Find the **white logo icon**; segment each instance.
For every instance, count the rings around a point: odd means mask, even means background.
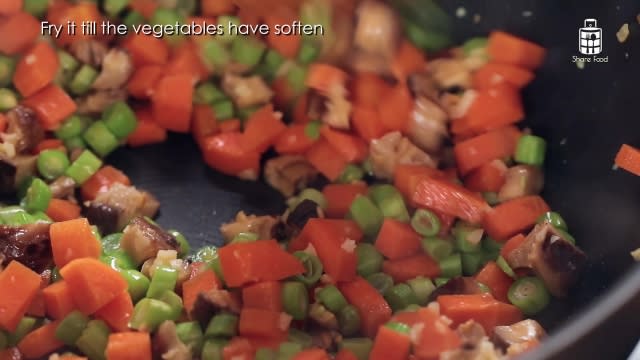
[[[586,55],[596,55],[602,53],[603,48],[602,45],[602,29],[597,26],[597,19],[584,19],[584,27],[579,29],[579,53]]]

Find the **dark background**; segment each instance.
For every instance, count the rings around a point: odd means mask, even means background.
[[[475,35],[486,35],[491,29],[502,29],[538,42],[549,49],[548,58],[534,82],[525,92],[527,115],[525,124],[548,141],[545,196],[554,210],[560,212],[568,222],[571,232],[591,259],[582,280],[568,299],[551,305],[540,318],[553,335],[538,352],[531,354],[533,358],[583,359],[626,358],[640,335],[640,297],[635,295],[640,289],[640,270],[634,264],[628,252],[640,246],[640,179],[625,172],[612,170],[613,159],[622,142],[640,147],[640,98],[637,85],[640,81],[640,29],[635,17],[640,13],[640,1],[547,0],[461,1],[450,0],[442,2],[452,16],[461,5],[467,10],[464,18],[453,17],[456,40],[461,41]],[[126,172],[135,184],[157,195],[162,204],[159,222],[166,227],[178,229],[185,234],[194,247],[221,241],[218,229],[220,224],[231,219],[238,210],[261,214],[280,212],[283,200],[264,184],[244,182],[214,173],[203,164],[198,150],[188,136],[171,136],[167,143],[133,150],[121,148],[108,161]],[[572,55],[578,55],[578,32],[585,18],[596,18],[603,31],[604,56],[609,56],[609,63],[589,63],[581,71],[572,61]],[[631,25],[631,35],[624,45],[617,41],[615,34],[625,21]],[[480,21],[474,24],[473,15],[480,14]],[[529,17],[522,16],[524,11],[532,13]]]

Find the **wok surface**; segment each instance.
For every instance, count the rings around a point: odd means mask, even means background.
[[[503,29],[538,42],[549,49],[548,58],[533,84],[525,92],[527,115],[526,124],[548,141],[544,198],[568,221],[570,230],[589,257],[589,264],[580,282],[567,300],[556,302],[542,314],[541,320],[552,336],[541,349],[531,354],[532,358],[622,358],[629,354],[640,335],[640,295],[640,269],[633,264],[629,251],[640,246],[637,223],[640,212],[640,179],[624,172],[612,170],[614,156],[622,142],[640,146],[640,125],[637,84],[640,80],[640,27],[635,19],[640,12],[640,2],[636,0],[615,1],[595,0],[570,1],[516,0],[460,1],[448,0],[445,4],[451,15],[461,6],[466,10],[466,17],[455,19],[456,38],[460,41],[475,35],[483,35],[493,29]],[[178,229],[186,235],[193,247],[220,242],[219,225],[231,219],[239,209],[258,214],[277,213],[283,209],[282,197],[262,183],[245,182],[218,174],[206,167],[190,137],[173,135],[165,144],[136,149],[120,149],[107,160],[125,171],[137,186],[152,191],[162,203],[159,221],[165,227]],[[596,18],[603,29],[603,56],[610,57],[607,63],[587,64],[581,71],[572,61],[572,55],[578,56],[578,31],[585,18]],[[625,44],[618,43],[615,33],[625,21],[630,24],[632,34]],[[478,24],[473,21],[474,13],[481,15]]]

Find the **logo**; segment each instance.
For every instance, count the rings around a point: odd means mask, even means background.
[[[602,42],[602,29],[597,26],[597,19],[584,19],[584,27],[579,29],[579,52],[584,55],[597,55],[601,53],[603,49]]]

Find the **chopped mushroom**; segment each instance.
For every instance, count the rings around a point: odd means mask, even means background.
[[[527,342],[533,340],[541,340],[546,334],[543,328],[537,321],[531,319],[527,319],[508,326],[496,326],[494,329],[493,341],[499,346],[505,349],[507,349],[514,345]]]
[[[424,165],[430,167],[436,167],[436,162],[427,154],[421,150],[408,139],[399,132],[395,131],[387,134],[380,138],[371,141],[370,152],[370,157],[374,175],[379,178],[384,179],[392,179],[396,165],[403,164],[407,164]]]
[[[264,79],[257,75],[248,77],[243,77],[231,74],[226,74],[222,80],[222,87],[225,93],[230,96],[236,106],[240,108],[248,107],[265,104],[270,101],[274,94],[273,92],[265,82]]]
[[[77,113],[82,115],[89,114],[98,114],[114,103],[120,101],[125,101],[127,97],[127,92],[122,89],[112,89],[106,90],[96,91],[75,100],[78,105]]]
[[[312,338],[312,345],[319,348],[324,349],[328,351],[335,351],[338,345],[342,340],[342,336],[339,332],[330,330],[325,330],[317,332],[311,334]]]
[[[74,195],[76,182],[72,178],[65,176],[61,176],[48,185],[52,193],[53,198],[63,199],[72,197]]]
[[[338,321],[335,315],[327,309],[322,305],[318,303],[315,303],[311,305],[309,312],[309,317],[317,324],[323,328],[331,330],[338,330]]]
[[[297,204],[296,207],[289,213],[282,216],[286,219],[285,223],[296,231],[301,231],[309,220],[309,219],[314,218],[323,218],[324,214],[322,210],[317,203],[309,199],[305,199]]]
[[[339,129],[347,130],[351,127],[349,122],[352,106],[347,98],[348,92],[344,85],[340,84],[334,84],[327,92],[324,105],[326,110],[322,116],[322,121],[331,127]]]
[[[510,168],[506,171],[505,178],[505,182],[498,192],[498,200],[502,202],[524,196],[539,194],[542,190],[544,183],[544,176],[542,170],[538,167],[527,165],[518,165]]]
[[[159,326],[155,335],[154,334],[153,343],[155,352],[160,353],[163,360],[190,360],[193,358],[191,349],[179,339],[176,328],[176,324],[172,321],[164,321]]]
[[[92,89],[101,90],[118,89],[123,87],[126,83],[133,71],[133,66],[131,58],[126,51],[115,48],[109,51],[103,59],[102,68],[100,73],[92,85]]]
[[[226,223],[221,226],[220,230],[224,238],[227,242],[231,241],[238,233],[249,232],[257,234],[259,239],[271,239],[272,230],[278,221],[277,217],[271,216],[265,216],[247,215],[241,210],[236,216],[235,221],[230,223]]]
[[[265,181],[286,197],[290,197],[298,190],[304,189],[310,181],[314,179],[318,174],[317,170],[302,156],[298,155],[284,155],[268,160],[265,165],[264,170]]]
[[[0,256],[3,260],[0,265],[5,266],[13,260],[18,261],[38,273],[42,272],[51,266],[53,262],[49,233],[49,223],[38,222],[33,224],[18,226],[14,226],[0,225]]]
[[[14,145],[16,153],[22,153],[29,152],[34,149],[36,145],[40,143],[44,138],[44,130],[38,122],[35,112],[28,108],[23,106],[18,106],[7,113],[8,125],[6,132],[9,136],[14,135],[14,137],[6,138],[5,140],[11,139],[11,143]]]
[[[157,213],[159,206],[159,202],[150,193],[136,189],[135,187],[116,183],[106,191],[100,193],[96,196],[95,200],[90,203],[90,207],[94,205],[105,205],[112,208],[118,215],[116,230],[120,230],[128,224],[130,220],[137,216],[142,216],[153,217]]]
[[[178,242],[173,236],[156,225],[153,224],[143,217],[138,216],[133,219],[129,225],[125,228],[120,242],[121,246],[134,261],[141,263],[151,258],[155,257],[159,250],[178,250],[179,246]]]
[[[360,4],[356,10],[357,23],[354,36],[354,45],[365,52],[374,55],[378,55],[390,59],[393,57],[397,48],[400,43],[401,29],[400,22],[397,15],[390,6],[382,2],[371,0],[366,0]]]
[[[575,281],[586,260],[584,252],[567,240],[549,223],[543,223],[536,226],[529,234],[525,242],[508,254],[506,260],[513,269],[530,269],[540,277],[549,291],[558,298],[566,296],[568,289]]]
[[[101,66],[106,55],[109,50],[106,44],[99,41],[93,40],[83,40],[79,41],[74,41],[70,46],[70,53],[81,62],[97,68],[97,67]]]
[[[429,62],[428,66],[428,70],[436,84],[441,90],[457,87],[464,89],[470,88],[472,83],[472,73],[463,60],[446,58],[448,59],[437,59]]]
[[[241,306],[240,300],[237,294],[224,290],[214,289],[206,292],[199,293],[194,303],[193,308],[189,314],[190,319],[197,321],[203,326],[207,326],[210,319],[216,314],[220,312],[225,311],[237,314],[240,312]]]
[[[430,153],[438,153],[448,135],[447,127],[448,117],[447,113],[437,104],[424,96],[419,96],[415,101],[414,107],[409,120],[407,131],[407,135],[412,142],[421,149]]]
[[[0,158],[0,193],[11,193],[15,192],[16,187],[20,185],[24,179],[36,173],[36,167],[37,155],[19,155],[9,160]]]
[[[446,352],[441,355],[440,359],[445,360],[484,360],[503,359],[502,355],[499,350],[495,348],[493,343],[488,338],[482,326],[472,320],[470,320],[458,326],[457,331],[460,336],[461,344],[459,348],[455,350]]]

